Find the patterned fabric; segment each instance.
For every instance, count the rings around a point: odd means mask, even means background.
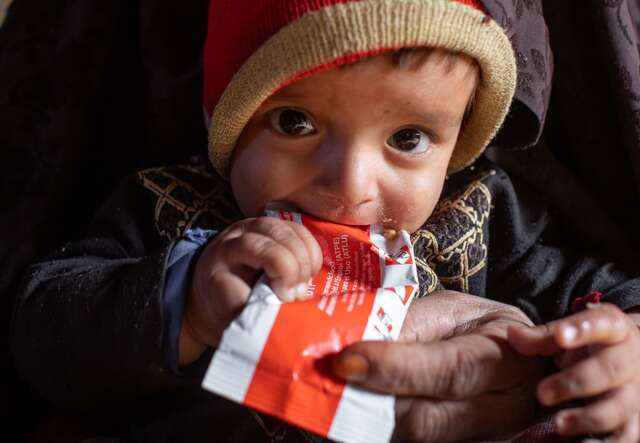
[[[491,208],[491,195],[487,186],[481,182],[485,178],[494,175],[496,171],[488,171],[469,183],[467,188],[440,201],[429,220],[412,236],[420,275],[431,270],[439,278],[442,285],[446,288],[463,292],[469,292],[469,279],[486,267],[487,247],[484,239]],[[420,281],[425,288],[421,288],[421,295],[423,290],[429,293],[437,289],[431,279],[425,276]]]
[[[553,54],[549,45],[548,32],[543,13],[542,0],[483,0],[483,4],[493,18],[502,26],[509,37],[515,52],[518,74],[515,100],[512,105],[508,119],[493,144],[508,149],[526,148],[535,144],[541,135],[551,95],[554,63]],[[570,3],[575,6],[575,2],[560,2]]]

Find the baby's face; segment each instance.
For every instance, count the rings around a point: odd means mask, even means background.
[[[469,58],[456,56],[448,62],[442,51],[435,51],[425,62],[397,67],[391,54],[379,55],[353,65],[321,72],[289,85],[270,97],[255,113],[240,136],[232,158],[230,177],[233,193],[245,216],[262,216],[266,204],[274,201],[290,203],[304,213],[339,223],[363,225],[378,223],[396,229],[417,230],[431,214],[440,196],[450,159],[459,134],[465,111],[478,80],[477,68]]]

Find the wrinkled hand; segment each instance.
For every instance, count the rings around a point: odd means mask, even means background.
[[[425,298],[415,301],[411,307],[398,342],[359,342],[348,347],[334,359],[334,373],[354,384],[365,388],[397,395],[396,409],[397,421],[394,437],[398,441],[448,442],[507,437],[525,428],[533,417],[535,405],[535,386],[542,376],[542,359],[522,356],[507,344],[507,329],[509,325],[531,325],[530,320],[517,308],[477,297],[452,291],[439,291]]]
[[[572,400],[591,399],[587,406],[562,410],[554,416],[557,432],[562,435],[572,435],[614,433],[604,441],[615,443],[637,443],[640,439],[640,331],[630,316],[612,304],[599,304],[577,314],[534,328],[515,328],[509,331],[509,340],[516,349],[526,355],[552,355],[560,371],[544,379],[538,386],[537,394],[541,403],[551,406]]]

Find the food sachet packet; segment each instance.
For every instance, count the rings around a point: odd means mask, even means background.
[[[355,442],[385,442],[390,439],[394,426],[394,397],[357,388],[333,376],[330,371],[331,358],[349,344],[365,340],[397,340],[410,303],[418,290],[418,279],[409,234],[403,230],[388,236],[381,225],[363,226],[344,226],[298,213],[281,211],[267,211],[267,215],[302,224],[313,234],[322,249],[324,263],[319,273],[309,282],[307,300],[283,303],[269,287],[267,277],[263,275],[254,286],[244,309],[225,331],[202,383],[203,388],[237,402],[333,440]]]

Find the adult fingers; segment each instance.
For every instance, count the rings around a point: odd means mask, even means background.
[[[538,385],[538,397],[542,403],[548,406],[559,404],[565,401],[589,397],[600,394],[623,385],[636,377],[637,368],[640,363],[638,351],[627,346],[615,346],[603,349],[589,358],[580,361],[576,364],[546,378]]]
[[[526,402],[520,397],[509,397],[502,394],[491,394],[464,400],[439,400],[403,397],[398,397],[396,401],[396,425],[392,441],[401,442],[419,442],[442,443],[476,440],[502,440],[523,429],[533,416],[535,409],[535,402]]]
[[[483,298],[448,290],[437,291],[426,297],[414,301],[410,307],[402,329],[399,340],[409,342],[428,342],[470,333],[486,324],[497,321],[509,322],[526,325],[531,323],[523,312],[514,307]]]
[[[460,298],[457,293],[450,294],[448,291],[438,291],[426,297],[414,300],[410,306],[401,330],[399,341],[410,342],[428,342],[450,337],[458,324],[468,320],[462,317],[455,309],[458,304]]]
[[[640,395],[636,384],[624,386],[612,392],[601,399],[584,407],[565,410],[558,413],[554,418],[557,430],[560,435],[579,435],[591,433],[601,434],[613,432],[623,427],[630,417],[636,417],[640,408]]]
[[[492,338],[477,334],[453,337],[449,340],[427,343],[359,342],[346,348],[333,361],[334,374],[365,388],[397,395],[423,396],[435,398],[454,399],[468,398],[495,389],[512,387],[536,367],[529,360],[510,351],[508,345]]]

